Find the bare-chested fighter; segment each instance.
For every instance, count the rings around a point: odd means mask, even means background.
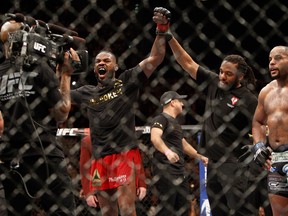
[[[273,213],[274,216],[281,216],[288,215],[288,175],[286,169],[288,172],[288,47],[284,46],[276,46],[270,51],[269,60],[269,69],[271,76],[274,80],[265,86],[260,92],[258,100],[258,105],[256,109],[253,121],[253,130],[252,128],[254,146],[252,150],[254,153],[254,160],[264,167],[270,170],[268,177],[268,182],[269,198]],[[266,137],[266,131],[262,129],[267,125],[269,130],[268,141],[272,150],[271,154],[265,145]]]

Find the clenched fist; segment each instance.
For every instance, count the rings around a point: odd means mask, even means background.
[[[158,24],[161,25],[168,25],[168,29],[169,27],[169,25],[171,17],[171,12],[165,8],[161,7],[157,7],[154,9],[154,13],[153,20],[158,26]]]
[[[160,35],[165,36],[166,41],[170,41],[173,36],[172,35],[169,29],[170,25],[171,13],[168,9],[161,7],[157,7],[154,9],[154,13],[153,20],[157,25],[156,32],[156,34]]]

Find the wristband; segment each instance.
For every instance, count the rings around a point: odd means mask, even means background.
[[[251,151],[253,154],[257,154],[257,151],[260,151],[262,147],[263,148],[266,148],[264,142],[262,141],[260,141],[256,143],[252,146]]]
[[[71,66],[72,66],[74,70],[80,70],[81,68],[81,61],[78,61],[72,60]]]
[[[167,150],[163,153],[167,156],[173,152],[169,149]]]
[[[163,32],[160,33],[156,31],[156,34],[162,36],[166,37],[165,38],[165,41],[168,42],[173,38],[172,34],[168,32],[163,33]]]

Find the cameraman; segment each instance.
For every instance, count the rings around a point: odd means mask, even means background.
[[[21,63],[22,56],[11,56],[11,51],[9,48],[8,36],[23,28],[24,24],[13,20],[9,20],[4,22],[1,28],[0,38],[3,45],[3,50],[5,57],[1,62],[0,67],[0,108],[2,112],[5,123],[5,127],[0,146],[0,159],[2,163],[0,166],[0,179],[4,186],[9,215],[31,215],[33,210],[39,211],[43,210],[48,215],[75,215],[75,204],[71,184],[71,180],[67,172],[63,151],[56,139],[55,133],[57,128],[57,124],[66,120],[68,116],[71,106],[70,93],[70,87],[71,75],[73,71],[70,61],[79,61],[79,57],[73,49],[70,49],[70,55],[66,52],[62,63],[57,68],[61,74],[61,83],[57,78],[55,72],[51,68],[44,57],[40,57],[36,63],[28,68],[23,68]]]

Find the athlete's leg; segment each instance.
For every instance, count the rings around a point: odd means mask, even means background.
[[[130,183],[128,184],[122,185],[118,187],[118,196],[119,194],[118,201],[119,207],[121,215],[122,216],[136,216],[136,209],[135,205],[136,199],[136,187],[135,176],[135,172],[136,171],[132,172],[130,177],[131,179]]]
[[[273,216],[277,216],[288,215],[288,195],[287,191],[288,187],[287,180],[286,176],[279,174],[281,173],[275,172],[273,172],[268,174],[267,182],[269,199],[271,207],[273,212]]]
[[[97,196],[99,204],[101,210],[102,216],[118,216],[118,212],[117,195],[117,190],[115,189],[108,189],[110,190],[97,191]]]
[[[272,208],[273,214],[273,216],[284,216],[288,215],[288,198],[283,196],[273,194],[269,194],[269,200]]]

